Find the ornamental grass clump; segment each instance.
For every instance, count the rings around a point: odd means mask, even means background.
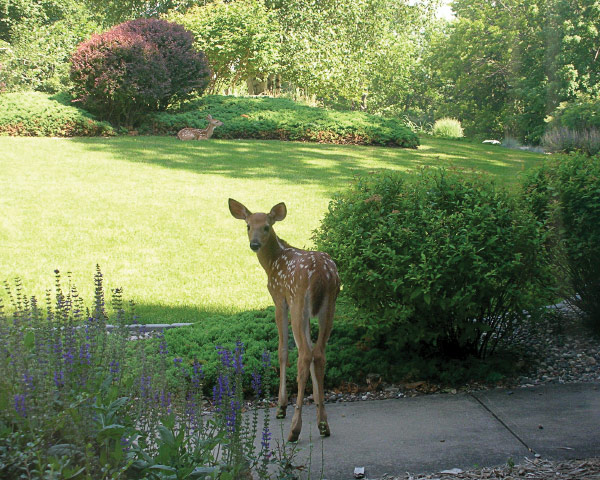
[[[252,416],[242,416],[244,402],[241,375],[244,369],[244,346],[240,341],[233,351],[220,348],[219,389],[214,392],[215,415],[205,416],[212,405],[203,395],[203,364],[197,360],[187,360],[172,355],[162,333],[153,338],[132,340],[127,324],[137,323],[134,305],[123,301],[121,289],[113,289],[109,305],[105,302],[104,279],[98,267],[95,277],[95,297],[92,307],[86,308],[75,287],[70,284],[65,290],[60,274],[57,270],[54,292],[48,291],[44,307],[34,297],[28,298],[20,281],[6,287],[7,306],[0,300],[0,478],[189,478],[235,476],[253,472],[260,478],[267,478],[269,465],[278,463],[272,456],[268,415],[259,428],[258,408],[268,408],[268,402],[256,402]],[[256,400],[268,398],[270,381],[269,355],[265,354],[253,373]],[[168,368],[175,371],[168,380],[164,373]],[[141,325],[139,335],[143,338],[147,333]],[[260,439],[260,446],[255,446],[255,439]]]
[[[546,300],[543,286],[547,276],[543,260],[544,236],[534,216],[504,189],[481,177],[457,171],[425,169],[412,174],[384,173],[360,178],[349,190],[336,196],[315,236],[317,248],[329,253],[337,263],[345,293],[359,308],[365,332],[363,346],[364,350],[379,349],[387,359],[398,360],[409,349],[426,358],[433,356],[447,359],[484,358],[492,354],[503,339],[509,339],[528,314],[535,314]]]
[[[454,138],[462,138],[464,135],[463,129],[459,120],[452,118],[442,118],[435,121],[432,130],[432,134],[437,137]]]

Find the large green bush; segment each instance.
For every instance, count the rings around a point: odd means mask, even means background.
[[[37,92],[20,92],[0,94],[0,135],[36,136],[93,136],[114,134],[113,129],[109,123],[99,121],[92,115],[73,106],[69,105],[70,101],[68,95],[58,95],[50,96]]]
[[[425,355],[435,355],[447,358],[484,357],[493,351],[501,339],[509,337],[528,312],[533,313],[545,302],[542,285],[546,271],[542,262],[543,238],[534,216],[504,190],[478,176],[452,171],[425,170],[412,174],[386,173],[360,178],[350,190],[336,196],[315,236],[317,247],[329,253],[337,263],[345,293],[356,303],[365,319],[366,341],[399,359],[407,347]]]
[[[205,128],[205,118],[208,113],[225,123],[215,131],[214,138],[243,138],[311,141],[327,143],[367,144],[415,148],[419,145],[418,137],[402,122],[358,112],[339,112],[306,106],[283,98],[251,98],[220,96],[207,96],[176,112],[162,112],[154,114],[151,118],[153,133],[172,134],[185,127]]]
[[[580,154],[567,156],[557,156],[529,174],[524,181],[524,191],[525,197],[538,218],[543,221],[551,234],[549,243],[559,285],[568,301],[586,316],[596,328],[600,329],[600,156],[591,157]]]

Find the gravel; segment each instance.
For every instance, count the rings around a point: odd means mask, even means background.
[[[493,479],[516,480],[520,479],[539,480],[559,479],[564,480],[591,480],[600,479],[600,459],[594,459],[567,461],[553,461],[538,459],[527,459],[520,465],[506,465],[498,467],[476,469],[465,471],[456,469],[454,473],[439,473],[423,475],[413,475],[409,473],[398,477],[385,475],[381,480],[444,480],[467,479]]]

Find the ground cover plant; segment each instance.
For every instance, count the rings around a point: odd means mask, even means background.
[[[42,298],[48,285],[48,271],[70,271],[84,298],[92,298],[93,290],[86,280],[99,262],[105,272],[111,288],[123,287],[138,306],[141,321],[152,323],[197,322],[210,313],[229,314],[265,308],[271,304],[263,272],[248,246],[244,230],[228,213],[226,199],[234,192],[249,205],[267,209],[280,200],[286,202],[289,214],[277,231],[282,238],[299,247],[312,247],[311,232],[317,228],[333,194],[345,188],[355,176],[382,169],[405,170],[419,165],[458,166],[475,169],[510,185],[522,171],[542,161],[542,155],[461,142],[425,137],[419,149],[394,149],[270,141],[237,141],[181,142],[173,137],[126,137],[82,139],[20,138],[0,137],[0,205],[4,214],[0,217],[0,260],[2,280],[19,276],[30,293]]]
[[[206,96],[197,101],[186,105],[178,112],[166,112],[152,115],[152,133],[174,134],[183,127],[204,128],[206,115],[209,114],[225,123],[215,134],[215,138],[225,138],[234,139],[243,138],[313,141],[325,143],[333,143],[409,147],[413,148],[419,145],[418,137],[403,122],[358,112],[339,112],[303,105],[284,98],[248,98],[217,96]]]
[[[281,463],[272,455],[273,445],[269,416],[265,414],[261,426],[258,421],[258,409],[270,404],[257,402],[252,413],[242,418],[243,392],[241,375],[248,371],[244,346],[238,339],[231,351],[217,345],[217,372],[208,400],[203,393],[203,364],[196,360],[188,362],[170,353],[162,335],[152,341],[130,341],[124,324],[136,321],[134,306],[123,301],[121,290],[113,290],[111,301],[115,315],[108,316],[102,274],[98,268],[94,278],[95,294],[93,305],[87,308],[73,284],[64,285],[57,271],[54,292],[49,292],[44,306],[34,297],[28,297],[19,281],[5,287],[9,292],[9,305],[0,307],[0,473],[3,478],[84,478],[189,479],[210,477],[233,478],[253,473],[260,478],[269,478],[269,466],[274,466],[280,476],[292,467],[290,455],[284,454]],[[270,354],[262,351],[258,363],[251,370],[253,395],[258,399],[268,397],[270,381]],[[177,371],[175,381],[169,383],[163,373],[171,363]],[[208,404],[215,410],[211,417],[204,416]],[[118,326],[110,334],[105,327],[108,323]]]
[[[66,95],[49,95],[37,92],[19,92],[17,93],[8,93],[0,95],[0,135],[25,136],[41,136],[62,137],[114,135],[114,129],[109,123],[100,121],[94,116],[70,104],[70,97]]]

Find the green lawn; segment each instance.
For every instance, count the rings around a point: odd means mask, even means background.
[[[20,276],[28,293],[41,297],[53,284],[53,270],[72,271],[73,280],[89,305],[92,299],[94,266],[100,263],[108,288],[124,287],[124,297],[136,301],[144,323],[197,321],[204,312],[231,313],[270,305],[265,276],[248,244],[244,225],[230,216],[226,200],[232,196],[254,211],[264,211],[282,200],[288,205],[288,218],[276,227],[277,233],[297,247],[311,247],[311,232],[318,226],[333,193],[345,187],[355,175],[379,169],[410,169],[420,165],[447,166],[454,165],[484,171],[503,182],[515,182],[520,172],[543,160],[541,155],[465,142],[425,138],[419,150],[412,150],[268,141],[235,141],[181,142],[174,138],[158,137],[79,138],[74,139],[0,137],[0,281]]]

